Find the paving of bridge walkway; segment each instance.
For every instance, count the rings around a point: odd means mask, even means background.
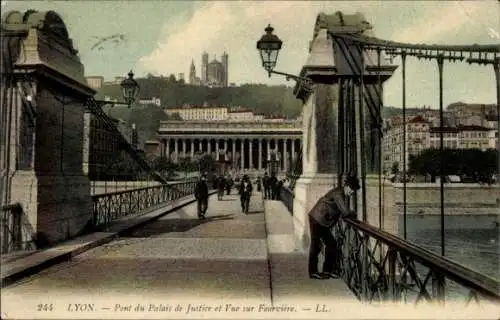
[[[150,303],[173,305],[174,301],[209,304],[214,302],[259,308],[260,303],[269,306],[295,305],[299,312],[308,312],[317,308],[320,303],[332,304],[337,300],[357,301],[340,280],[312,280],[307,277],[306,257],[303,253],[295,252],[291,241],[290,216],[280,202],[267,200],[265,205],[268,212],[264,213],[264,202],[260,193],[256,193],[252,199],[248,216],[242,213],[237,195],[228,195],[221,201],[211,196],[206,220],[196,219],[196,203],[186,206],[142,227],[120,237],[113,241],[78,255],[69,262],[57,265],[2,290],[2,303],[13,304],[28,301],[40,301],[40,297],[50,297],[51,301],[80,301],[95,302],[100,306],[114,308],[118,296],[123,306],[127,300],[131,302],[147,298]],[[113,299],[113,303],[106,304],[107,299]]]

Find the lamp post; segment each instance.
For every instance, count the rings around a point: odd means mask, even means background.
[[[139,93],[140,88],[138,84],[133,77],[134,77],[134,74],[131,70],[128,74],[128,78],[124,79],[120,84],[124,101],[108,101],[91,99],[93,104],[94,103],[101,107],[105,105],[110,105],[113,107],[116,105],[125,105],[130,108],[131,104],[136,101]]]
[[[260,39],[257,43],[257,49],[259,50],[261,59],[262,61],[262,65],[268,73],[269,77],[273,74],[284,75],[288,81],[289,80],[292,79],[296,81],[308,91],[311,91],[313,86],[311,79],[273,70],[276,65],[278,55],[283,43],[274,33],[273,35],[274,28],[269,24],[265,29],[265,33]]]

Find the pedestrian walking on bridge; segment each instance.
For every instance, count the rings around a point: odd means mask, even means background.
[[[269,184],[270,180],[268,179],[270,179],[267,172],[266,171],[262,180],[262,182],[264,190],[264,199],[268,199],[271,197],[270,182]]]
[[[244,175],[240,185],[240,198],[242,210],[243,213],[248,214],[249,206],[251,195],[253,189],[252,184],[248,176],[249,175]]]
[[[209,197],[207,178],[207,174],[203,174],[199,181],[198,182],[195,188],[195,198],[197,201],[197,208],[198,218],[201,219],[205,219],[206,212],[208,207],[208,195]]]
[[[348,209],[346,200],[352,193],[360,188],[359,181],[355,176],[349,175],[344,181],[344,185],[330,190],[322,197],[318,201],[309,212],[310,238],[310,245],[308,269],[310,278],[315,279],[321,279],[336,278],[340,277],[340,272],[338,264],[339,260],[339,254],[336,241],[332,234],[332,229],[338,221],[340,217],[347,218],[356,219],[356,213]],[[318,273],[318,257],[322,248],[322,242],[325,247],[325,256],[322,273]]]
[[[223,200],[224,191],[226,186],[226,181],[224,177],[225,176],[220,175],[218,179],[217,180],[218,196],[218,200]]]

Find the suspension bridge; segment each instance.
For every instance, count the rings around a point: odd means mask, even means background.
[[[10,12],[2,22],[1,152],[2,262],[2,313],[8,317],[52,315],[56,312],[67,316],[76,311],[92,317],[159,312],[157,316],[181,317],[187,314],[213,314],[245,312],[248,318],[274,312],[298,317],[313,314],[339,315],[339,302],[350,308],[388,303],[413,306],[437,303],[443,307],[450,306],[482,306],[484,312],[497,312],[500,298],[498,281],[451,260],[445,255],[445,179],[440,179],[441,253],[434,253],[406,239],[406,181],[403,187],[403,237],[397,234],[391,213],[394,203],[382,174],[382,130],[383,84],[398,66],[385,63],[384,55],[401,56],[403,121],[406,121],[406,58],[436,60],[439,74],[440,122],[443,127],[443,65],[448,61],[493,66],[496,78],[498,121],[500,47],[496,45],[455,46],[399,43],[375,38],[368,23],[357,15],[319,14],[315,25],[309,60],[296,80],[295,95],[304,102],[304,135],[299,164],[289,175],[291,182],[282,188],[279,201],[265,200],[258,191],[253,195],[249,215],[241,213],[237,195],[231,194],[221,201],[210,198],[207,220],[197,220],[193,192],[196,181],[169,182],[160,173],[155,172],[106,115],[83,79],[83,68],[61,18],[52,12]],[[341,183],[345,173],[353,173],[360,177],[362,189],[349,199],[349,206],[358,213],[358,220],[344,219],[332,230],[341,255],[341,278],[321,282],[307,278],[306,257],[308,242],[307,212],[322,194]],[[156,185],[103,194],[90,194],[90,176],[82,174],[84,112],[89,112],[119,137],[119,150],[141,170],[130,178],[155,181]],[[134,303],[134,296],[151,296],[147,304]],[[273,70],[276,61],[269,61],[265,68],[272,73],[285,74]],[[120,303],[107,297],[121,297]],[[441,131],[440,150],[444,149]],[[338,100],[331,94],[338,91]]]

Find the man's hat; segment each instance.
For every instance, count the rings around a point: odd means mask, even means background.
[[[360,186],[359,179],[353,175],[348,175],[345,180],[345,184],[351,188],[351,189],[355,190],[359,190],[360,188]]]

